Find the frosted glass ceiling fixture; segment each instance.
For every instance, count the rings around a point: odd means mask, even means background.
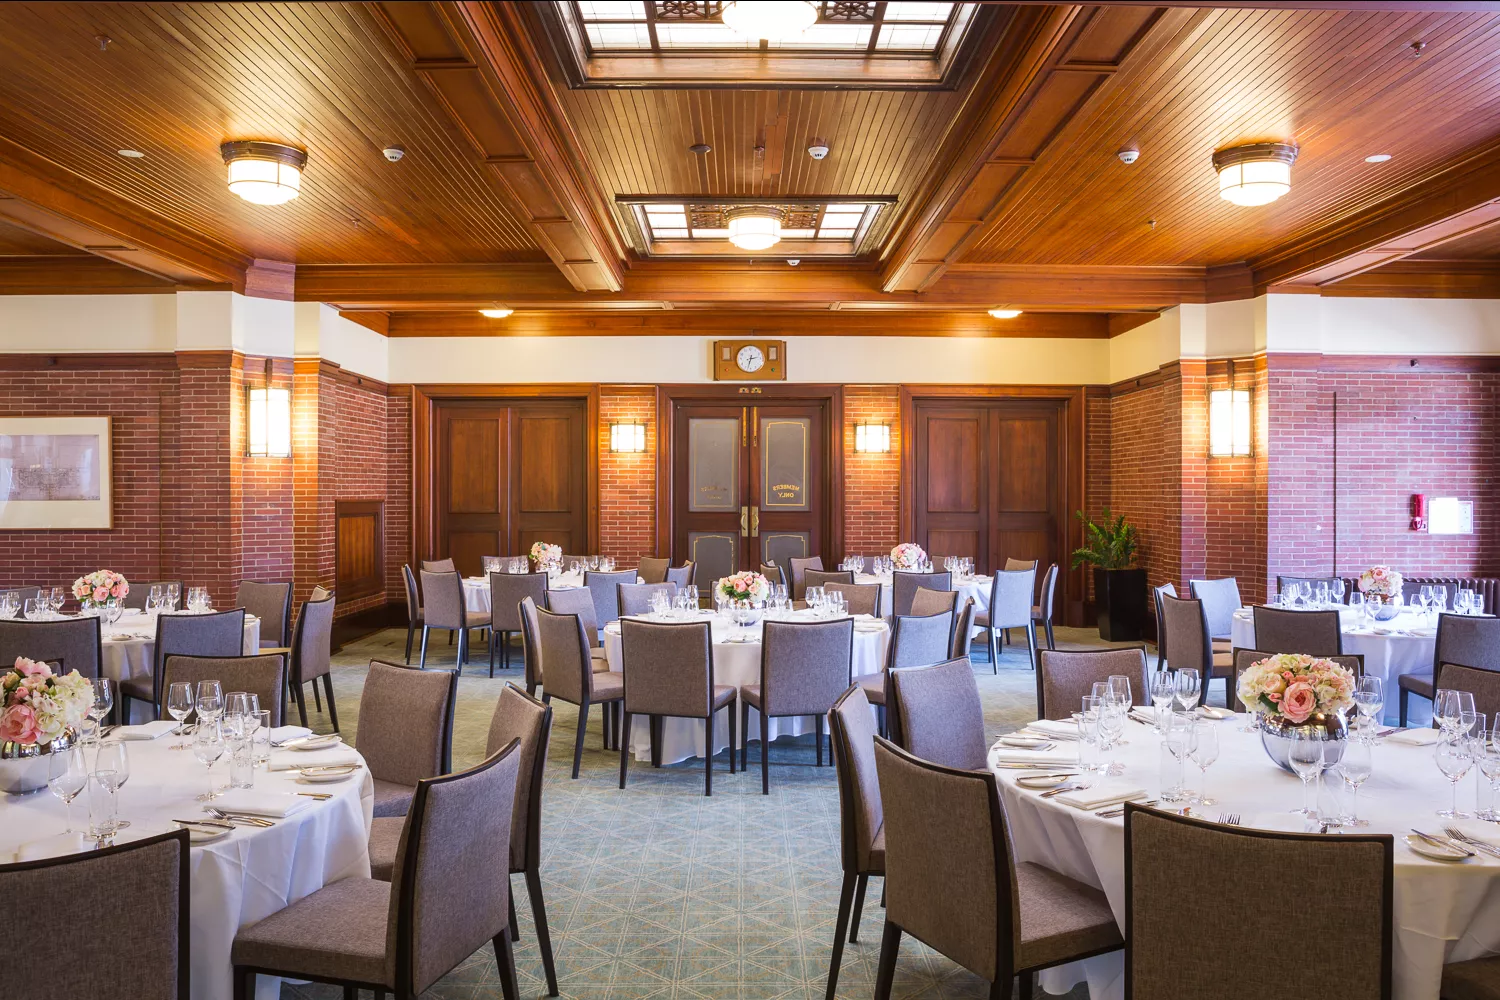
[[[258,205],[278,205],[296,198],[300,192],[300,177],[308,159],[305,151],[279,143],[260,141],[232,141],[221,144],[221,154],[226,165],[229,190],[245,200]]]
[[[782,214],[779,210],[762,207],[746,207],[734,209],[727,213],[729,231],[728,238],[731,243],[741,249],[754,251],[765,250],[780,242],[782,235]]]
[[[1268,204],[1287,193],[1291,186],[1291,168],[1299,153],[1296,146],[1283,143],[1260,143],[1219,150],[1214,153],[1212,161],[1219,178],[1220,197],[1239,206],[1258,206]]]
[[[731,0],[722,7],[722,22],[738,34],[748,38],[776,41],[800,35],[817,22],[818,14],[815,4],[802,0]]]

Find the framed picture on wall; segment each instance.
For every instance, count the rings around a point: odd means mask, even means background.
[[[0,529],[95,529],[112,527],[111,421],[109,417],[0,417]]]

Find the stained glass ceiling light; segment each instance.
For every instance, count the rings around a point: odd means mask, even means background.
[[[816,6],[805,0],[731,0],[723,6],[722,21],[737,33],[748,38],[776,41],[799,35],[816,23],[818,16]]]

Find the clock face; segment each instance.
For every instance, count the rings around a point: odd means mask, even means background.
[[[736,355],[736,363],[741,370],[748,373],[753,373],[760,370],[765,365],[765,358],[761,348],[751,345],[742,348]]]

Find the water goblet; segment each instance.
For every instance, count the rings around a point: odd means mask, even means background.
[[[1361,786],[1372,774],[1372,751],[1371,742],[1366,740],[1354,740],[1347,743],[1344,748],[1341,760],[1335,769],[1345,782],[1353,791],[1351,810],[1351,818],[1348,825],[1355,827],[1367,826],[1369,822],[1359,817],[1358,796]]]
[[[1217,724],[1211,721],[1201,720],[1194,724],[1189,735],[1188,750],[1188,758],[1200,769],[1200,790],[1196,800],[1203,805],[1213,805],[1215,800],[1207,796],[1206,774],[1209,767],[1219,758],[1219,745]]]
[[[252,752],[256,764],[265,764],[269,762],[271,751],[271,714],[269,709],[260,709],[254,713],[253,721],[246,720],[251,732]]]
[[[1450,783],[1452,791],[1452,805],[1450,809],[1437,811],[1436,815],[1445,818],[1464,818],[1470,815],[1459,810],[1457,803],[1457,785],[1473,766],[1473,759],[1463,739],[1455,736],[1442,738],[1435,746],[1435,762],[1439,770]]]
[[[205,720],[200,722],[194,734],[193,749],[196,759],[206,766],[208,778],[208,792],[197,797],[199,801],[208,801],[218,797],[214,787],[212,772],[213,765],[226,753],[225,739],[217,720]]]
[[[1201,687],[1200,676],[1198,669],[1188,668],[1180,668],[1175,671],[1176,679],[1176,698],[1183,711],[1191,711],[1198,706]]]
[[[65,802],[67,821],[66,833],[73,833],[71,814],[71,802],[87,787],[88,773],[84,752],[81,747],[75,746],[63,751],[55,752],[49,756],[49,771],[48,786],[53,795]]]
[[[1447,589],[1446,585],[1432,585],[1433,601],[1435,609],[1440,613],[1446,611],[1447,607]]]
[[[1289,735],[1291,739],[1288,755],[1289,763],[1293,771],[1302,780],[1302,807],[1297,812],[1310,819],[1316,819],[1316,805],[1309,805],[1309,790],[1313,779],[1321,774],[1323,765],[1324,743],[1321,732],[1313,727],[1299,726],[1290,730]]]
[[[1458,692],[1450,689],[1436,689],[1432,712],[1434,719],[1445,736],[1454,733],[1459,725],[1460,715]]]
[[[1133,705],[1133,696],[1129,675],[1110,675],[1107,682],[1111,694],[1118,704],[1122,705],[1127,713]]]
[[[200,721],[212,723],[217,721],[223,714],[224,704],[220,682],[216,680],[205,680],[198,682],[196,708]]]
[[[178,724],[179,731],[186,718],[194,711],[194,692],[192,682],[174,682],[169,686],[166,702],[167,711]],[[171,746],[173,750],[187,749],[189,744],[184,741]]]
[[[1367,729],[1370,737],[1379,726],[1383,708],[1383,679],[1378,676],[1366,674],[1357,681],[1354,697],[1361,730]]]
[[[174,582],[166,584],[165,591],[165,596],[167,603],[168,610],[176,610],[181,596],[181,588],[180,583]]]
[[[59,612],[67,600],[68,591],[63,587],[59,586],[55,586],[50,589],[50,598],[53,612]]]
[[[39,598],[29,598],[25,600],[23,614],[26,620],[34,621],[45,620],[50,616],[47,599]]]
[[[127,742],[117,740],[101,745],[97,750],[94,772],[112,792],[117,792],[125,786],[131,776],[130,761]],[[131,826],[129,821],[116,819],[115,830]]]
[[[1343,605],[1346,591],[1346,586],[1345,581],[1341,578],[1335,578],[1331,584],[1331,596],[1335,604]]]
[[[0,595],[0,619],[14,619],[20,610],[19,593],[8,591]]]
[[[1175,671],[1169,669],[1161,669],[1152,674],[1150,684],[1150,694],[1155,713],[1157,734],[1162,734],[1164,730],[1164,713],[1170,713],[1172,703],[1175,697],[1176,683]]]
[[[1480,773],[1487,782],[1491,790],[1492,807],[1484,813],[1478,814],[1479,818],[1494,821],[1500,821],[1500,813],[1496,812],[1493,804],[1500,795],[1500,744],[1496,738],[1498,734],[1493,730],[1488,735],[1488,739],[1478,740],[1478,746],[1474,748]]]

